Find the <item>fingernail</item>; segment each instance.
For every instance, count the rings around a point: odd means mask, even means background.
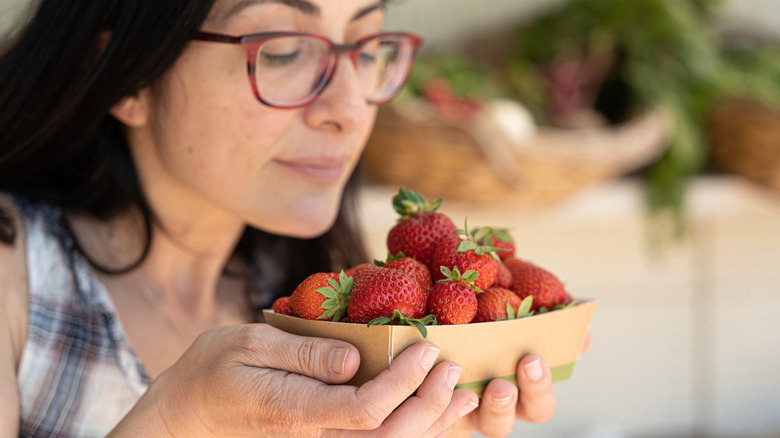
[[[543,371],[541,363],[539,359],[537,359],[525,365],[524,366],[525,372],[528,379],[535,382],[541,380],[543,376]]]
[[[346,359],[349,352],[349,348],[339,347],[341,348],[336,348],[330,353],[329,360],[328,364],[330,369],[333,373],[339,374],[343,374],[345,370]]]
[[[459,414],[461,417],[466,415],[475,410],[479,405],[478,403],[472,400],[468,400],[459,410]]]
[[[425,350],[424,355],[422,359],[422,365],[425,370],[428,371],[433,367],[434,363],[440,352],[438,348],[432,346],[428,346]]]
[[[509,405],[512,401],[513,400],[513,396],[514,395],[510,394],[509,395],[501,397],[494,397],[492,398],[494,405],[498,406],[499,407],[505,407]]]
[[[448,371],[447,380],[447,385],[450,389],[454,389],[457,383],[462,372],[461,368],[457,366],[450,366]]]

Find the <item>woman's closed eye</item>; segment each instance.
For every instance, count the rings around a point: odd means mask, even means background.
[[[300,54],[300,50],[297,50],[293,52],[281,53],[274,53],[262,52],[260,55],[260,60],[262,65],[271,67],[276,66],[282,66],[290,64],[294,62],[299,58]]]
[[[358,57],[358,61],[360,64],[371,65],[375,64],[377,62],[377,58],[376,54],[372,53],[365,52],[361,52]]]

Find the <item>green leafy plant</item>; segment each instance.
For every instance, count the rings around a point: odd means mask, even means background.
[[[684,230],[683,205],[686,179],[703,170],[707,162],[707,147],[703,121],[712,101],[720,91],[719,74],[724,71],[723,53],[712,25],[720,0],[573,0],[519,28],[516,37],[516,49],[509,64],[508,77],[518,99],[535,108],[535,113],[544,112],[538,108],[550,105],[550,88],[545,86],[539,67],[560,65],[573,60],[586,61],[601,58],[612,59],[610,76],[603,78],[601,98],[610,98],[624,106],[619,113],[609,114],[613,119],[625,117],[637,108],[655,107],[664,112],[671,122],[669,146],[664,155],[645,172],[648,205],[652,214],[672,218],[678,235]],[[586,83],[590,78],[571,75],[576,80]],[[577,84],[557,84],[574,89]],[[605,105],[604,99],[594,105]],[[587,65],[580,69],[588,72]]]

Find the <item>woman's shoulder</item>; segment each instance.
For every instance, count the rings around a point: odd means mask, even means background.
[[[5,317],[0,319],[0,332],[11,336],[2,336],[11,341],[9,345],[0,345],[3,357],[9,351],[13,353],[17,366],[19,360],[26,335],[26,330],[28,313],[27,308],[28,286],[25,252],[24,231],[18,209],[13,201],[8,195],[0,193],[0,208],[9,220],[15,236],[12,244],[0,241],[0,313]]]

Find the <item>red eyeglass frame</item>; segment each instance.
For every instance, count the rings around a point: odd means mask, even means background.
[[[257,100],[268,106],[276,108],[300,108],[308,105],[316,99],[328,85],[337,68],[339,56],[345,53],[356,67],[359,54],[358,50],[366,41],[382,37],[404,37],[410,42],[411,55],[408,60],[408,64],[402,77],[398,78],[397,89],[386,98],[379,100],[367,100],[367,103],[380,105],[386,103],[394,98],[407,80],[413,64],[416,53],[422,42],[422,37],[414,33],[400,32],[386,32],[370,35],[351,44],[336,44],[326,37],[321,35],[304,32],[271,32],[234,36],[210,32],[199,31],[192,40],[240,45],[246,49],[247,72],[252,90]],[[280,37],[293,37],[300,36],[315,38],[324,42],[329,46],[331,55],[327,59],[327,64],[317,85],[309,95],[299,101],[290,104],[280,105],[268,101],[261,96],[258,88],[255,74],[257,53],[262,45],[269,40]]]

